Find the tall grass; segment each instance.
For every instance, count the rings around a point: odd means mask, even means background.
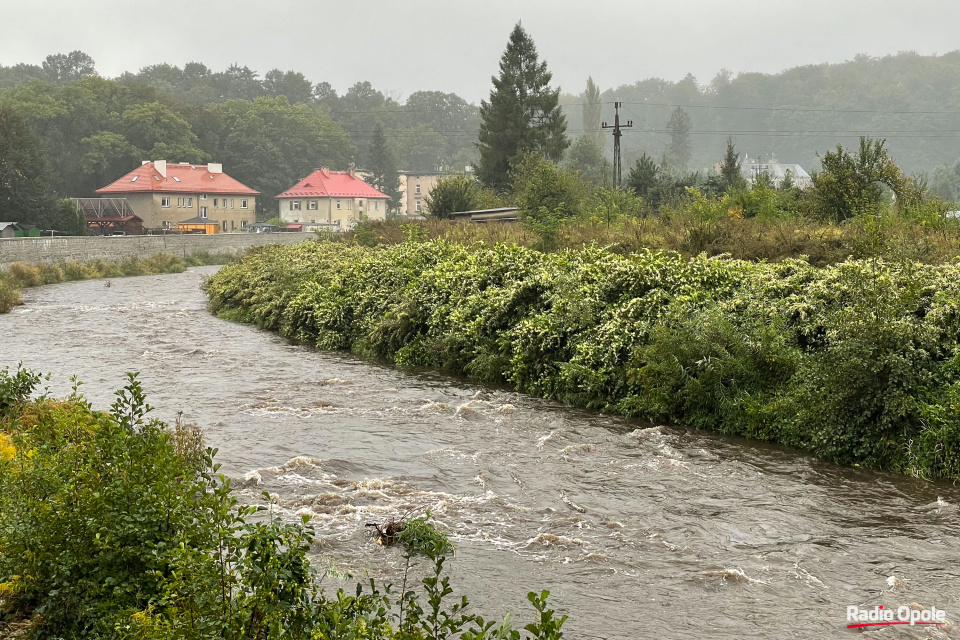
[[[432,219],[416,222],[417,234],[427,239],[439,239],[466,244],[480,243],[488,247],[503,243],[549,251],[586,247],[594,243],[622,255],[645,249],[675,251],[688,258],[704,253],[709,256],[724,255],[743,260],[776,262],[803,256],[815,267],[836,264],[851,258],[865,258],[879,255],[889,259],[904,259],[933,264],[952,261],[960,254],[960,220],[944,220],[937,224],[928,224],[890,213],[878,226],[865,219],[858,219],[839,224],[819,222],[796,217],[765,219],[727,216],[710,221],[683,207],[645,218],[621,218],[608,224],[596,220],[567,221],[547,240],[521,225],[504,223],[478,224]],[[409,235],[409,223],[390,221],[364,223],[362,228],[344,234],[338,241],[369,246],[402,243]]]

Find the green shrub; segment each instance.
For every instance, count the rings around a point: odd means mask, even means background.
[[[68,400],[30,399],[42,379],[27,370],[0,370],[0,623],[26,620],[32,637],[71,638],[309,639],[406,640],[507,637],[517,639],[508,622],[493,625],[466,611],[467,598],[450,603],[451,587],[443,573],[445,540],[422,521],[412,526],[410,541],[434,561],[434,571],[422,581],[422,590],[405,588],[398,594],[358,585],[354,596],[323,593],[311,570],[308,555],[314,534],[306,516],[297,524],[251,518],[261,507],[240,506],[214,461],[215,450],[204,449],[197,430],[178,424],[172,430],[153,418],[135,373],[108,412],[94,411],[78,392],[79,382]],[[545,605],[546,593],[529,595],[538,615],[527,628],[529,639],[558,639],[565,617],[557,619]]]

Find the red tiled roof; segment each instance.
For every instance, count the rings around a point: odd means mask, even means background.
[[[324,169],[318,169],[286,191],[276,196],[276,198],[315,198],[333,197],[379,199],[390,199],[387,195],[380,192],[358,177],[347,172],[331,171]]]
[[[99,194],[126,193],[166,192],[191,194],[198,193],[247,195],[255,196],[260,194],[224,173],[211,173],[205,164],[182,164],[166,163],[166,178],[157,170],[153,162],[147,162],[118,180],[96,191]]]

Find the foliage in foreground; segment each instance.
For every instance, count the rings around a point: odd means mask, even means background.
[[[14,306],[20,304],[19,289],[24,288],[72,281],[183,272],[187,267],[220,264],[230,261],[233,257],[225,255],[215,255],[204,252],[198,252],[186,257],[179,257],[169,253],[161,253],[145,258],[126,258],[119,262],[100,260],[85,262],[68,261],[54,264],[34,263],[36,264],[12,263],[7,272],[0,272],[0,314],[9,312]]]
[[[41,383],[40,377],[24,369],[0,371],[0,637],[12,622],[24,626],[31,638],[197,639],[304,639],[409,640],[459,638],[466,640],[520,639],[508,616],[497,624],[470,613],[465,596],[450,604],[452,589],[442,571],[446,557],[425,543],[450,544],[424,521],[418,521],[419,539],[410,541],[410,552],[426,553],[434,568],[422,580],[421,589],[379,590],[372,581],[367,589],[358,584],[355,594],[322,592],[311,571],[308,555],[315,535],[307,520],[291,525],[257,516],[257,507],[240,506],[213,460],[216,451],[204,448],[198,430],[178,424],[172,429],[148,416],[150,409],[134,373],[108,412],[94,411],[76,389],[67,400],[29,399]],[[525,627],[528,639],[559,640],[564,619],[546,607],[547,591],[528,596],[536,611],[535,620]]]
[[[325,349],[346,349],[412,366],[435,367],[583,407],[718,431],[801,448],[831,461],[932,477],[960,478],[960,266],[855,259],[822,269],[792,258],[774,265],[700,256],[689,260],[675,254],[645,250],[623,256],[595,247],[546,254],[518,246],[471,247],[439,241],[414,242],[370,248],[331,243],[253,249],[241,262],[224,268],[204,285],[213,311]]]

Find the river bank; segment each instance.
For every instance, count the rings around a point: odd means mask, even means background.
[[[801,448],[831,462],[889,470],[927,478],[960,478],[960,266],[865,260],[818,268],[798,259],[769,264],[643,251],[624,256],[594,247],[548,254],[514,246],[483,247],[434,241],[368,248],[327,242],[260,249],[221,271],[205,285],[212,311],[324,349],[341,349],[390,360],[399,365],[436,368],[577,406],[660,422],[669,422]]]
[[[526,623],[525,593],[539,585],[551,589],[551,606],[572,616],[564,628],[572,638],[635,638],[638,634],[678,640],[704,636],[738,638],[843,637],[847,605],[863,603],[895,608],[913,602],[945,609],[952,620],[960,609],[960,575],[951,559],[960,554],[959,491],[952,484],[832,465],[787,448],[709,432],[673,427],[654,429],[642,422],[578,409],[427,370],[397,368],[342,352],[324,352],[286,341],[275,334],[209,316],[199,285],[218,268],[205,266],[177,274],[119,279],[107,290],[100,281],[74,282],[24,290],[24,304],[0,319],[0,328],[17,339],[3,348],[0,364],[55,372],[47,386],[55,397],[69,394],[73,372],[87,383],[81,388],[96,407],[109,407],[128,370],[136,370],[158,418],[198,423],[242,502],[256,504],[264,490],[276,496],[274,510],[291,523],[301,510],[312,514],[318,536],[312,562],[320,571],[332,566],[356,579],[328,575],[323,584],[347,587],[368,576],[399,586],[404,576],[401,553],[372,544],[362,524],[411,508],[428,508],[459,548],[449,567],[452,584],[469,594],[479,610],[509,611]],[[885,580],[893,575],[906,584],[894,591]],[[563,502],[560,492],[586,512],[580,513]]]

